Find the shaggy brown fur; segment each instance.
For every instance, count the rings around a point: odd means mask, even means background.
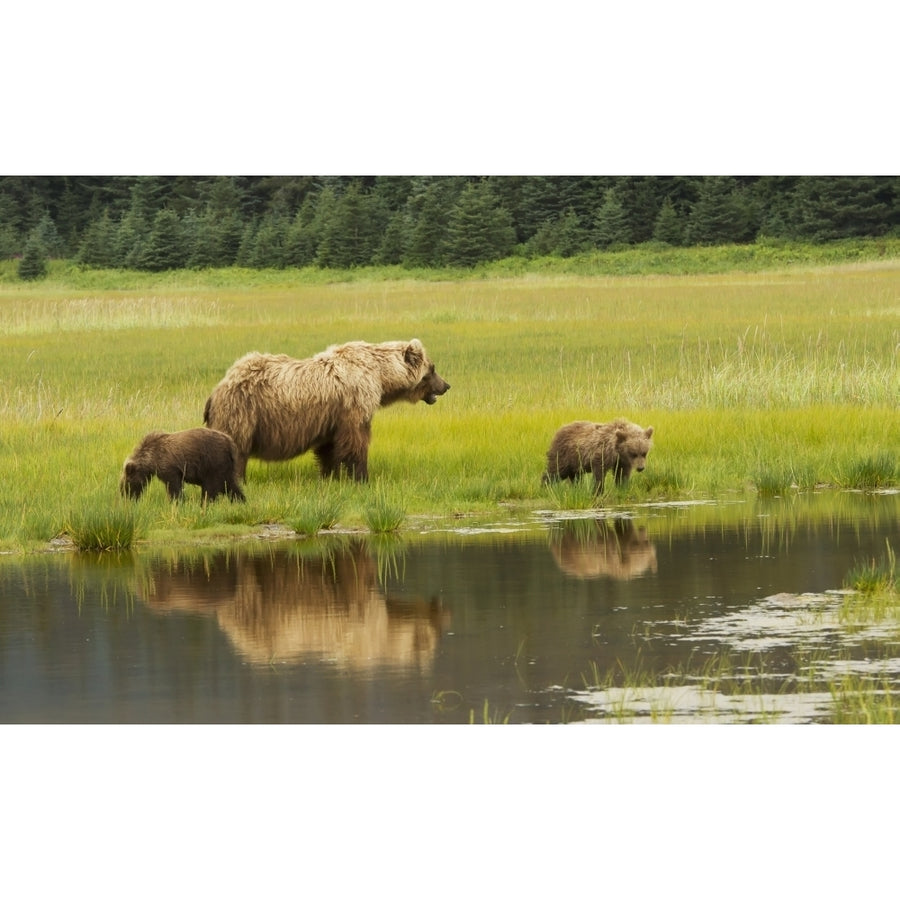
[[[547,469],[543,477],[544,482],[560,479],[574,480],[584,472],[590,471],[594,475],[596,490],[601,489],[607,471],[614,471],[616,484],[622,484],[630,478],[632,470],[643,471],[652,442],[653,427],[643,428],[620,418],[608,423],[596,423],[585,421],[572,422],[559,429],[554,437],[547,455]]]
[[[154,474],[165,484],[169,498],[174,500],[181,499],[184,482],[202,487],[203,499],[215,500],[223,492],[232,500],[245,500],[237,470],[238,451],[232,439],[226,434],[206,428],[195,428],[173,433],[153,432],[146,435],[125,462],[119,487],[124,496],[138,500]]]
[[[432,404],[451,387],[438,375],[419,339],[374,344],[358,341],[332,347],[308,359],[296,359],[283,355],[251,353],[234,362],[207,401],[203,419],[208,426],[231,434],[239,450],[238,471],[243,479],[249,456],[269,461],[287,460],[312,449],[323,477],[340,474],[342,469],[361,482],[368,478],[367,458],[371,434],[371,419],[378,408],[401,400]]]

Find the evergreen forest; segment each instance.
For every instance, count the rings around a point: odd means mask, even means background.
[[[0,259],[18,259],[20,278],[41,278],[49,259],[67,259],[86,267],[158,270],[239,266],[253,268],[316,267],[338,269],[372,265],[467,268],[507,257],[573,256],[587,252],[653,242],[674,247],[750,243],[763,239],[820,243],[844,239],[896,235],[900,229],[900,178],[893,176],[642,176],[638,177],[514,176],[195,176],[0,176]]]

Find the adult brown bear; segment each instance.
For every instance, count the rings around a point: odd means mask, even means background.
[[[199,485],[202,489],[203,499],[215,500],[223,492],[232,500],[245,501],[236,469],[238,454],[235,444],[227,434],[207,428],[195,428],[172,433],[152,432],[144,437],[124,463],[120,484],[122,495],[138,500],[152,476],[158,477],[165,485],[170,499],[176,500],[181,498],[184,483]]]
[[[377,343],[354,342],[333,346],[310,358],[295,359],[285,355],[250,353],[235,362],[207,400],[203,418],[207,426],[230,434],[239,448],[238,474],[243,478],[249,456],[269,461],[287,460],[312,449],[323,477],[340,474],[342,470],[361,482],[368,479],[367,461],[372,417],[378,408],[399,401],[435,403],[451,386],[438,375],[420,340]]]

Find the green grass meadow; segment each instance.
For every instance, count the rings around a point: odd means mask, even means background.
[[[659,273],[648,255],[644,274],[598,274],[546,265],[515,273],[496,266],[461,278],[364,269],[354,273],[222,271],[149,274],[82,271],[55,263],[46,281],[16,282],[7,262],[0,270],[0,550],[33,550],[60,535],[102,524],[136,541],[210,541],[252,532],[269,522],[313,532],[316,525],[394,531],[411,517],[498,516],[584,501],[573,493],[541,485],[545,454],[556,428],[576,418],[604,421],[619,415],[656,430],[647,469],[619,491],[609,481],[600,503],[808,490],[816,486],[878,488],[898,483],[900,312],[900,240],[873,246],[868,258],[823,263],[776,260],[770,268],[727,263],[728,247],[695,252],[710,259],[705,272]],[[368,485],[322,483],[311,455],[275,465],[251,460],[246,486],[248,504],[200,504],[198,487],[187,486],[183,503],[171,505],[156,481],[139,504],[127,504],[117,493],[124,458],[146,432],[200,426],[205,399],[233,360],[252,349],[304,357],[347,340],[379,341],[420,337],[451,390],[433,406],[398,404],[375,414]]]

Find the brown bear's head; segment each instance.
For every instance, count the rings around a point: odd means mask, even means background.
[[[654,430],[652,426],[643,429],[635,424],[628,427],[618,429],[616,433],[617,450],[621,464],[629,470],[644,471],[647,456],[652,446],[651,438]]]
[[[413,402],[421,400],[430,405],[434,404],[439,396],[443,395],[450,389],[450,385],[436,373],[435,366],[428,358],[423,345],[418,339],[412,339],[406,349],[404,355],[405,363],[414,370],[424,370],[409,399]]]
[[[127,498],[136,500],[140,498],[145,488],[151,477],[151,473],[147,471],[146,467],[137,464],[128,459],[124,466],[120,482],[120,490],[123,496]]]

